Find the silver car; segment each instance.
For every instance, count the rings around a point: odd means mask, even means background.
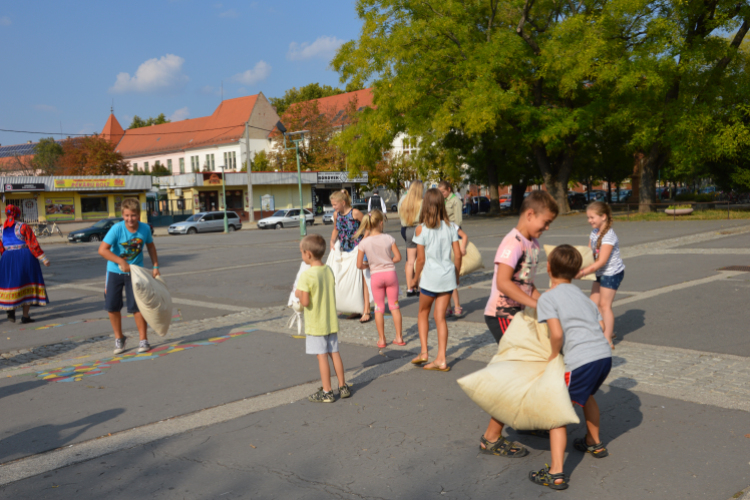
[[[224,211],[215,211],[213,212],[201,212],[190,216],[187,220],[170,225],[168,229],[168,234],[195,234],[199,232],[220,232],[224,230]],[[238,215],[232,211],[227,211],[228,231],[231,232],[242,229],[242,224]]]
[[[326,211],[323,215],[323,216],[322,220],[325,225],[328,225],[333,224],[333,220],[334,210],[330,209],[332,210]]]
[[[300,225],[300,209],[284,209],[276,211],[272,216],[260,220],[257,224],[258,228],[263,229],[273,228],[274,229],[279,229],[285,227],[295,227]],[[314,216],[311,211],[304,209],[306,225],[314,225]]]

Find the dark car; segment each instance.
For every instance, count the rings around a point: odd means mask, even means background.
[[[585,208],[588,203],[586,195],[584,193],[574,192],[568,192],[568,202],[571,209],[581,209]]]
[[[490,210],[490,201],[488,197],[484,196],[476,196],[472,197],[469,203],[470,207],[470,214],[484,213],[488,213]]]
[[[115,224],[123,220],[123,218],[116,218],[103,219],[97,222],[91,227],[69,233],[68,238],[68,242],[95,242],[102,241],[111,227]],[[152,236],[154,233],[154,229],[152,225],[148,223]]]

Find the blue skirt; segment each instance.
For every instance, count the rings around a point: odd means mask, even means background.
[[[46,306],[49,302],[40,264],[27,247],[13,250],[6,250],[0,259],[0,310],[12,310],[24,305],[31,305]]]

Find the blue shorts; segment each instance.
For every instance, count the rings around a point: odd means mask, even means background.
[[[582,407],[586,404],[588,398],[596,393],[609,374],[612,366],[612,358],[609,357],[588,363],[575,369],[571,372],[565,372],[565,380],[572,401]]]
[[[601,287],[610,289],[614,290],[618,290],[624,278],[624,270],[612,276],[596,276],[596,282],[600,284]]]
[[[420,289],[420,294],[433,298],[436,298],[443,295],[448,294],[452,294],[452,290],[451,292],[434,292],[421,288]]]
[[[132,314],[140,311],[139,310],[135,301],[130,274],[124,274],[109,272],[107,274],[105,290],[105,310],[108,312],[120,312],[123,306],[123,290],[124,288],[126,298],[127,312]]]

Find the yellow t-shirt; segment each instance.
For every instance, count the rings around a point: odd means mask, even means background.
[[[311,267],[301,274],[296,289],[309,293],[310,297],[309,305],[304,308],[305,334],[313,336],[323,336],[338,332],[338,320],[336,308],[335,287],[335,280],[332,270],[327,265]]]

